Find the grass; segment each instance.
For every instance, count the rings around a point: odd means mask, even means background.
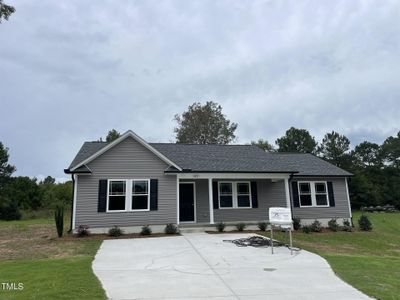
[[[105,295],[100,283],[91,270],[91,264],[95,254],[101,243],[101,239],[82,239],[68,236],[57,238],[53,219],[48,217],[39,217],[35,219],[16,221],[0,221],[0,283],[23,283],[23,290],[5,290],[0,287],[0,299],[105,299]],[[66,216],[64,224],[68,224],[68,216]]]
[[[387,300],[399,299],[400,291],[400,213],[366,213],[373,225],[373,230],[370,232],[364,232],[357,230],[353,232],[335,232],[325,231],[321,233],[316,233],[306,234],[300,231],[294,232],[294,245],[301,248],[318,254],[326,259],[338,276],[353,286],[365,293],[378,299]],[[361,214],[357,211],[352,217],[357,228],[357,221]],[[277,238],[282,237],[277,234]]]

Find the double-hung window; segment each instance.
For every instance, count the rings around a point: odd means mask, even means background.
[[[107,208],[108,212],[140,211],[148,211],[150,207],[150,189],[150,179],[131,179],[115,180],[113,179],[108,181]]]
[[[148,210],[149,208],[149,180],[132,180],[132,207],[131,205],[132,210]]]
[[[251,208],[251,191],[250,182],[219,182],[218,188],[219,196],[219,208]]]
[[[108,210],[111,211],[125,211],[126,209],[126,181],[124,180],[111,180],[109,181],[108,192]]]
[[[328,197],[327,186],[327,182],[316,182],[310,181],[312,182],[299,182],[298,185],[299,195],[300,207],[325,207],[329,206]]]
[[[222,208],[229,208],[233,207],[233,186],[231,182],[223,182],[219,183],[219,206]]]
[[[328,206],[328,201],[327,186],[326,182],[316,182],[314,183],[315,189],[315,202],[316,206]]]

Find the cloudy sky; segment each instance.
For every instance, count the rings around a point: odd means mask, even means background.
[[[174,114],[183,112],[192,102],[212,100],[221,104],[227,117],[238,124],[238,144],[262,137],[272,142],[291,126],[308,129],[318,140],[328,131],[335,130],[348,136],[354,145],[366,139],[377,143],[400,130],[400,1],[232,1],[186,1],[102,1],[4,0],[16,8],[16,13],[0,25],[0,140],[10,149],[11,161],[19,169],[15,175],[67,177],[63,173],[84,140],[96,140],[113,127],[122,132],[131,129],[148,141],[174,141]]]

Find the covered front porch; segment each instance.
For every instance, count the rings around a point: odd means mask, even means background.
[[[177,224],[183,227],[188,227],[209,226],[219,222],[223,222],[227,224],[232,224],[242,222],[249,224],[256,224],[260,221],[268,221],[268,211],[270,207],[291,207],[290,202],[289,179],[291,174],[285,173],[180,173],[175,175],[177,176]]]

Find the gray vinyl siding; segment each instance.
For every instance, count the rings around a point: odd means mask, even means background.
[[[286,200],[284,183],[283,179],[273,183],[270,179],[258,179],[256,180],[243,180],[246,181],[257,181],[258,199],[258,208],[236,209],[214,209],[214,218],[215,222],[226,222],[249,221],[263,221],[268,220],[269,208],[278,206],[279,207],[286,207]],[[228,181],[233,181],[231,180],[225,180]]]
[[[335,207],[293,207],[293,216],[302,219],[309,219],[332,218],[348,218],[350,217],[348,200],[347,195],[345,178],[334,178],[322,177],[318,178],[302,177],[295,177],[292,181],[331,181],[333,186],[333,190],[335,199]],[[292,190],[291,191],[292,198],[293,197]],[[291,183],[290,188],[291,190]]]
[[[164,175],[164,170],[169,166],[146,148],[132,138],[129,137],[120,143],[104,153],[88,164],[88,166],[92,171],[92,175],[78,175],[77,186],[76,219],[76,227],[83,224],[93,228],[119,226],[129,226],[176,223],[176,176]],[[136,212],[120,212],[98,213],[98,187],[100,179],[158,179],[158,211]]]

